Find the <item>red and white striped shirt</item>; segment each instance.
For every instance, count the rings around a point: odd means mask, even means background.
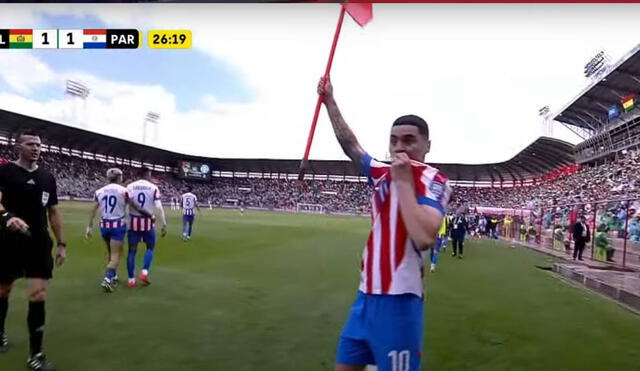
[[[100,224],[100,228],[104,228],[108,229],[119,228],[125,226],[126,226],[126,224],[124,220],[124,218],[117,220],[109,220],[101,219]]]
[[[142,216],[130,215],[130,223],[129,228],[131,231],[142,232],[151,230],[155,226],[152,218]]]
[[[361,264],[361,277],[359,290],[366,294],[397,295],[411,293],[421,297],[423,293],[423,261],[422,252],[418,250],[409,237],[400,212],[396,184],[391,178],[390,165],[376,161],[366,153],[363,159],[364,171],[374,188],[372,199],[372,227],[363,254]],[[419,204],[433,207],[440,211],[443,216],[452,190],[447,179],[437,168],[412,160],[416,197]]]

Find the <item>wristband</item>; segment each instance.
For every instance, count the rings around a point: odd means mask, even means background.
[[[7,211],[2,211],[4,212],[0,213],[0,222],[2,223],[2,227],[5,227],[10,219],[16,216]]]
[[[67,245],[66,242],[58,242],[57,245],[57,247],[61,247],[66,248]]]

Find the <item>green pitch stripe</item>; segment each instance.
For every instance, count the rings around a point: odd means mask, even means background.
[[[13,49],[32,49],[32,43],[10,43],[10,48]]]

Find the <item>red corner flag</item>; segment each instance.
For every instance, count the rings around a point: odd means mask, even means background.
[[[343,3],[342,5],[356,23],[363,27],[373,18],[372,9],[372,3]]]
[[[349,13],[356,23],[363,27],[373,18],[371,3],[343,3],[335,33],[328,61],[323,79],[325,80],[329,77],[334,55],[343,21],[345,12]],[[318,95],[314,114],[304,154],[300,166],[298,177],[299,180],[303,180],[305,172],[309,166],[308,160],[311,146],[322,102],[322,97]]]

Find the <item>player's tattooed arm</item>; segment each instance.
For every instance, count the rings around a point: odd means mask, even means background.
[[[338,107],[333,95],[333,89],[330,80],[321,79],[321,80],[318,86],[318,94],[323,97],[323,101],[328,112],[335,135],[345,154],[353,161],[360,164],[365,153],[354,134],[344,119]]]

